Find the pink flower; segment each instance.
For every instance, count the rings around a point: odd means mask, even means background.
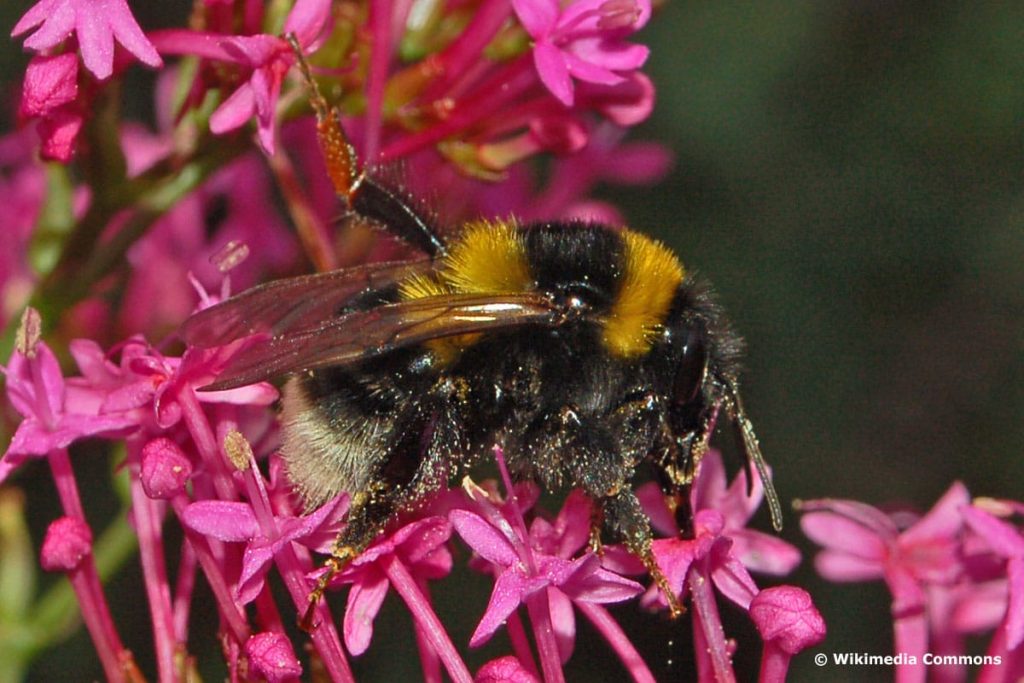
[[[189,54],[234,63],[253,70],[250,78],[220,105],[210,118],[210,128],[214,133],[221,134],[236,130],[254,116],[257,120],[258,139],[264,151],[269,155],[274,154],[276,133],[276,109],[284,76],[296,61],[290,44],[281,37],[265,34],[246,36],[224,36],[177,30],[154,33],[153,40],[160,51],[169,54]],[[284,27],[283,35],[295,34],[300,46],[308,53],[314,50],[329,19],[331,4],[329,0],[298,0],[289,14]]]
[[[1008,599],[1006,604],[1004,621],[1000,627],[1005,644],[1005,649],[1010,651],[1018,649],[1024,641],[1024,535],[1020,530],[1009,523],[997,518],[978,506],[970,506],[963,509],[964,519],[968,525],[991,549],[998,556],[1005,559],[1008,584]]]
[[[82,437],[130,431],[136,424],[132,417],[119,413],[107,413],[102,410],[102,395],[91,388],[69,385],[65,381],[56,358],[45,343],[37,342],[31,356],[15,351],[7,367],[0,369],[6,376],[7,395],[12,405],[23,417],[7,450],[0,461],[0,483],[28,457],[45,455],[55,449],[64,448]]]
[[[246,543],[237,589],[237,599],[242,604],[247,604],[256,598],[264,586],[264,581],[276,555],[289,544],[294,542],[313,547],[326,545],[336,536],[332,531],[347,508],[347,496],[338,496],[310,514],[300,517],[283,516],[274,518],[268,527],[266,519],[262,525],[255,508],[248,503],[217,500],[202,500],[191,504],[185,509],[182,519],[184,525],[197,533],[224,541]]]
[[[965,572],[961,554],[962,512],[970,500],[965,487],[957,481],[927,514],[907,525],[869,505],[847,500],[816,500],[802,503],[801,526],[805,534],[824,548],[814,559],[819,574],[834,581],[859,581],[880,578],[885,579],[893,598],[891,609],[894,620],[895,651],[914,655],[920,663],[928,647],[929,588],[933,586],[952,586]],[[918,675],[916,667],[898,667],[897,680],[912,680]]]
[[[795,547],[775,537],[745,527],[763,499],[763,489],[756,479],[748,496],[746,472],[740,471],[728,487],[720,452],[712,449],[703,458],[691,495],[693,538],[682,538],[657,484],[644,485],[638,491],[638,496],[654,527],[670,537],[654,540],[652,551],[673,592],[680,597],[689,594],[692,600],[695,637],[695,649],[701,674],[727,681],[734,678],[726,639],[711,586],[742,609],[748,610],[760,591],[747,569],[777,575],[788,574],[799,562],[800,556]],[[658,586],[651,586],[643,600],[648,605],[667,606],[667,601]]]
[[[470,645],[475,647],[485,643],[519,606],[532,595],[545,590],[550,602],[552,593],[556,594],[552,616],[557,619],[566,612],[560,607],[574,602],[599,603],[622,602],[642,592],[640,585],[602,568],[596,555],[589,553],[572,560],[538,551],[532,537],[519,536],[507,523],[503,524],[492,515],[490,520],[468,510],[453,510],[450,514],[451,521],[458,533],[473,550],[493,565],[498,574],[488,606],[470,641]],[[555,627],[565,633],[568,625],[564,621]]]
[[[165,437],[160,437],[146,443],[142,448],[140,477],[143,488],[149,497],[163,499],[171,498],[184,491],[184,487],[193,472],[192,463],[176,443]]]
[[[538,678],[521,664],[520,660],[513,656],[505,656],[488,662],[481,667],[474,679],[474,683],[539,683]]]
[[[41,0],[22,16],[11,32],[12,38],[38,27],[24,42],[27,48],[39,52],[53,48],[75,33],[85,66],[100,80],[110,77],[113,71],[114,39],[146,65],[156,68],[162,67],[162,60],[133,17],[125,0]]]
[[[763,487],[756,477],[748,495],[747,473],[741,470],[729,484],[720,451],[711,449],[701,462],[700,470],[691,493],[691,506],[696,517],[704,510],[715,511],[721,518],[705,517],[707,528],[721,527],[720,533],[731,541],[729,554],[737,559],[750,571],[777,576],[785,576],[800,563],[800,553],[795,547],[774,535],[745,527],[763,501]],[[672,539],[678,538],[679,531],[657,486],[649,484],[638,489],[638,497],[648,513],[655,528]]]
[[[555,0],[513,0],[513,9],[534,41],[533,52],[534,64],[545,87],[566,106],[572,106],[574,101],[572,79],[603,85],[615,85],[624,81],[622,73],[637,70],[646,60],[649,51],[645,46],[626,43],[621,39],[645,25],[650,15],[650,3],[646,0],[579,0],[563,7]]]
[[[74,101],[78,94],[78,59],[74,54],[65,53],[52,56],[38,55],[32,58],[26,70],[22,88],[22,97],[19,114],[28,117],[49,115],[59,108]]]
[[[353,655],[360,655],[368,649],[373,634],[373,622],[389,590],[388,565],[393,562],[401,563],[420,581],[440,579],[448,575],[452,567],[452,557],[446,545],[451,533],[451,525],[443,517],[429,517],[406,524],[393,533],[377,540],[357,558],[335,579],[335,583],[350,584],[344,617],[343,632],[346,646]]]

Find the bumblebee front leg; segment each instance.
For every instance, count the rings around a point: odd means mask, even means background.
[[[652,535],[649,520],[632,489],[624,488],[615,494],[597,500],[603,513],[605,529],[614,537],[621,540],[629,551],[642,562],[653,580],[665,597],[673,618],[680,616],[685,611],[678,596],[669,584],[668,580],[657,563],[652,550]]]
[[[566,406],[537,423],[526,442],[530,451],[548,466],[538,474],[550,476],[556,471],[560,474],[553,479],[568,478],[573,485],[582,489],[597,507],[595,519],[602,519],[602,528],[616,540],[624,543],[629,551],[641,560],[655,582],[665,595],[673,616],[683,614],[682,604],[655,560],[652,550],[652,535],[649,520],[629,484],[635,466],[650,449],[657,423],[645,397],[626,402],[608,418],[599,421],[580,414],[574,406]],[[595,535],[592,528],[591,543]]]

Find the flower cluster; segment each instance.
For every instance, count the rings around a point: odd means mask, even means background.
[[[1024,527],[1013,523],[1013,518],[1024,515],[1024,505],[1017,502],[984,498],[971,499],[966,488],[957,481],[925,516],[903,511],[888,513],[866,504],[848,500],[817,500],[801,503],[802,525],[805,534],[824,548],[814,559],[819,574],[837,583],[883,579],[892,595],[891,611],[894,624],[894,650],[907,658],[908,665],[896,667],[896,681],[923,681],[931,669],[937,680],[963,680],[971,663],[978,668],[978,682],[1017,681],[1024,675]],[[968,656],[966,642],[968,636],[995,630],[984,656]],[[940,658],[934,663],[924,656]]]
[[[161,679],[178,676],[191,596],[198,573],[211,585],[223,623],[225,654],[232,671],[254,670],[269,680],[288,680],[302,671],[265,578],[276,569],[290,592],[293,613],[305,608],[317,571],[312,552],[328,552],[348,505],[345,493],[305,516],[284,478],[273,444],[275,424],[265,407],[277,397],[273,388],[263,384],[222,392],[197,392],[223,359],[188,351],[183,358],[165,356],[137,337],[122,344],[116,362],[91,342],[74,343],[71,350],[81,374],[64,378],[48,345],[38,339],[39,320],[31,308],[23,319],[18,349],[5,369],[9,399],[24,417],[2,462],[1,478],[32,457],[49,460],[65,510],[49,527],[40,557],[44,569],[69,573],[109,679],[124,680],[139,675],[119,638],[95,571],[92,536],[77,491],[68,446],[86,436],[120,440],[128,446],[124,464],[130,473],[130,508],[146,577]],[[588,543],[593,514],[588,499],[573,492],[553,517],[537,509],[538,488],[529,484],[513,486],[505,475],[506,497],[471,483],[441,496],[435,504],[403,518],[335,578],[332,587],[349,586],[341,639],[323,603],[312,636],[318,659],[334,680],[352,680],[345,652],[357,657],[371,645],[374,617],[392,587],[412,613],[426,678],[437,681],[442,664],[454,680],[473,679],[431,604],[426,583],[449,576],[453,562],[449,541],[455,532],[475,554],[474,567],[495,576],[494,591],[469,644],[481,645],[501,627],[508,628],[515,654],[490,663],[479,675],[485,679],[498,667],[519,667],[523,675],[561,681],[561,666],[572,655],[578,612],[600,632],[635,680],[653,680],[633,644],[602,605],[633,599],[645,591],[630,575],[643,569],[615,545],[596,555]],[[791,545],[744,527],[762,496],[758,486],[748,497],[744,473],[727,486],[719,454],[707,455],[693,493],[697,530],[694,540],[656,540],[655,555],[676,590],[692,593],[695,636],[703,679],[735,679],[711,587],[749,612],[765,640],[764,681],[783,681],[790,656],[824,637],[824,624],[805,592],[792,586],[759,590],[747,570],[779,575],[788,572],[800,558]],[[182,567],[173,587],[168,579],[163,517],[172,515],[186,532]],[[656,521],[669,518],[663,499],[645,487],[644,506]],[[535,660],[517,611],[523,605],[538,645]],[[652,607],[666,604],[653,587],[644,598]],[[250,620],[244,607],[253,603],[257,618]],[[257,462],[266,460],[267,478]]]
[[[452,222],[471,217],[588,218],[621,223],[615,208],[586,196],[598,181],[647,184],[666,172],[669,154],[657,145],[623,141],[626,129],[649,116],[655,89],[641,70],[648,53],[632,36],[652,18],[650,0],[415,0],[407,2],[199,0],[186,26],[147,32],[124,0],[39,0],[11,30],[32,56],[24,76],[19,114],[25,129],[0,138],[0,198],[9,244],[0,257],[0,323],[13,350],[3,372],[8,402],[20,419],[0,462],[0,483],[8,484],[30,461],[48,462],[61,502],[41,545],[40,566],[67,574],[106,676],[114,682],[145,678],[119,634],[100,576],[137,548],[144,577],[159,681],[188,679],[194,666],[187,648],[196,585],[203,581],[215,598],[223,656],[231,680],[291,681],[312,669],[340,682],[354,679],[349,660],[372,648],[376,615],[392,590],[410,612],[425,680],[475,680],[435,609],[428,585],[450,576],[460,542],[495,585],[468,645],[479,646],[504,629],[512,649],[477,670],[475,681],[559,681],[575,647],[577,618],[589,622],[635,681],[652,681],[651,671],[605,605],[633,600],[652,610],[666,609],[665,596],[649,586],[640,563],[617,546],[592,547],[590,501],[573,492],[556,513],[542,509],[534,486],[467,482],[402,517],[329,583],[329,592],[348,591],[340,625],[323,601],[315,606],[307,656],[290,625],[304,612],[349,505],[345,494],[312,511],[304,510],[283,473],[272,385],[260,384],[224,391],[198,391],[223,369],[230,351],[183,348],[174,331],[190,313],[271,276],[303,270],[303,257],[322,270],[391,256],[404,247],[377,239],[365,225],[334,222],[338,201],[327,178],[307,104],[309,89],[293,68],[301,58],[340,113],[361,158],[373,166],[401,163],[408,192],[437,199],[437,213]],[[641,490],[642,505],[664,538],[654,542],[654,557],[674,592],[690,604],[700,679],[734,681],[729,640],[718,617],[718,594],[748,614],[764,640],[761,680],[784,680],[791,656],[824,637],[824,623],[805,592],[793,586],[760,589],[749,572],[782,577],[800,561],[794,547],[746,527],[763,494],[741,474],[729,484],[717,452],[705,456],[693,488],[694,530],[684,538],[656,487]],[[79,456],[83,440],[105,443],[119,465],[125,514],[100,530],[85,508],[74,470],[97,465]],[[53,610],[32,611],[27,590],[1,596],[3,611],[26,622],[18,648],[0,644],[0,657],[18,672],[57,638]],[[119,120],[119,79],[138,65],[157,71],[154,127]],[[551,154],[542,188],[525,160]],[[5,576],[22,555],[4,547],[0,570]],[[19,507],[0,495],[0,518],[16,519]],[[287,604],[270,588],[284,584]]]

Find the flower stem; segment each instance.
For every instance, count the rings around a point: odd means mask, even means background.
[[[609,644],[630,673],[634,681],[638,683],[656,683],[653,675],[623,630],[605,608],[595,604],[578,601],[574,605],[582,612]]]
[[[139,536],[141,562],[150,609],[159,678],[162,683],[174,683],[177,679],[175,668],[175,653],[177,649],[173,611],[161,537],[162,516],[159,509],[160,503],[149,498],[143,490],[141,480],[138,476],[132,476],[131,481],[132,507],[136,530]]]
[[[121,642],[109,610],[109,605],[104,596],[93,556],[90,552],[76,568],[67,574],[79,602],[83,618],[92,638],[107,677],[111,681],[123,681],[135,668]],[[49,460],[63,509],[68,516],[75,517],[87,524],[66,448],[58,448],[50,451]]]
[[[544,679],[548,683],[564,683],[564,675],[551,621],[547,591],[536,591],[525,599],[533,629]]]
[[[709,584],[709,579],[705,573],[691,569],[688,579],[692,597],[694,612],[694,643],[699,665],[704,657],[709,657],[713,669],[714,679],[718,683],[735,683],[735,675],[730,662],[723,634],[723,629],[715,602],[714,595]],[[705,680],[706,673],[702,671],[700,680]]]
[[[460,683],[472,683],[473,678],[432,607],[418,587],[415,580],[404,565],[393,555],[389,555],[384,566],[385,573],[397,592],[406,603],[414,619],[422,627],[423,632],[438,655],[452,679]]]
[[[784,683],[787,675],[791,656],[785,652],[773,642],[771,641],[765,643],[759,672],[758,683]]]

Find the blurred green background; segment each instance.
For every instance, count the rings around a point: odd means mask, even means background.
[[[784,498],[849,497],[876,504],[927,509],[955,479],[964,480],[972,494],[1024,498],[1024,362],[1024,40],[1024,3],[917,1],[691,2],[668,0],[643,34],[653,49],[649,69],[659,92],[654,117],[633,136],[661,141],[677,154],[675,172],[657,189],[605,188],[603,193],[624,207],[630,221],[675,246],[686,263],[713,281],[736,326],[749,342],[744,396]],[[784,535],[808,553],[795,581],[811,591],[829,626],[828,640],[814,651],[886,653],[892,649],[887,592],[878,584],[836,586],[817,579],[795,515],[789,513]],[[621,617],[650,633],[642,647],[666,680],[686,679],[689,626],[656,622],[619,610]],[[572,673],[580,680],[616,680],[622,675],[597,641],[581,640]],[[883,668],[817,669],[807,654],[796,661],[792,680],[892,680]],[[24,57],[14,42],[0,51],[5,126],[10,123]],[[96,677],[81,635],[32,675],[35,680],[55,680],[62,667],[81,660],[83,680]],[[740,637],[737,665],[744,680],[756,675],[756,634],[725,606],[728,627]],[[147,28],[169,23],[188,12],[188,3],[136,3],[134,7]],[[386,621],[364,667],[388,664]],[[6,32],[30,3],[20,0],[0,6],[0,24]],[[138,619],[137,643],[145,650],[147,624],[143,611],[125,608],[125,619]],[[396,633],[408,634],[404,616],[391,604]],[[121,579],[125,594],[137,589],[137,579]]]

